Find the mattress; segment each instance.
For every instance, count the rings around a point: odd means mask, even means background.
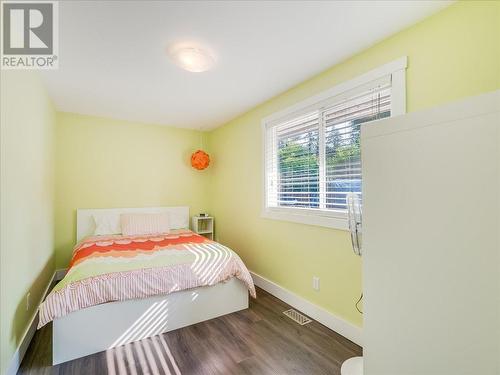
[[[39,308],[39,328],[51,321],[77,310],[109,302],[148,297],[204,286],[210,286],[236,277],[246,285],[251,296],[255,297],[255,289],[250,273],[237,254],[227,247],[188,230],[172,230],[169,234],[132,236],[117,235],[88,237],[75,246],[69,268],[65,276],[54,288]]]

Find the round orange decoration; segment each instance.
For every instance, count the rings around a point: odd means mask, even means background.
[[[208,167],[209,163],[210,163],[210,159],[208,154],[202,150],[197,150],[192,154],[191,159],[191,163],[192,167],[198,170],[202,170]]]

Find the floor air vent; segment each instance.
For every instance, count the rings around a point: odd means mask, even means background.
[[[308,318],[308,317],[293,309],[289,309],[291,310],[284,311],[283,314],[284,314],[291,319],[297,323],[301,325],[309,324],[312,320]]]

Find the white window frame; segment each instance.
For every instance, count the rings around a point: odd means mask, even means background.
[[[267,133],[268,128],[309,111],[319,110],[327,105],[332,105],[353,96],[358,92],[364,91],[376,86],[377,82],[386,77],[391,76],[391,117],[406,114],[406,79],[407,57],[405,56],[381,66],[357,77],[339,84],[330,89],[313,96],[294,105],[264,118],[261,123],[262,131],[262,174],[263,178],[262,195],[262,211],[261,216],[265,218],[320,226],[344,230],[348,230],[347,213],[341,210],[323,210],[303,208],[277,207],[267,207],[267,201],[268,183],[266,169],[266,158],[268,147]]]

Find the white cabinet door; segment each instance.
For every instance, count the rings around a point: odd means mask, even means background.
[[[389,119],[365,126],[362,137],[364,217],[363,221],[364,243],[363,255],[364,303],[364,339],[365,375],[472,375],[500,374],[500,257],[499,253],[500,131],[500,93],[496,92],[427,111]]]

